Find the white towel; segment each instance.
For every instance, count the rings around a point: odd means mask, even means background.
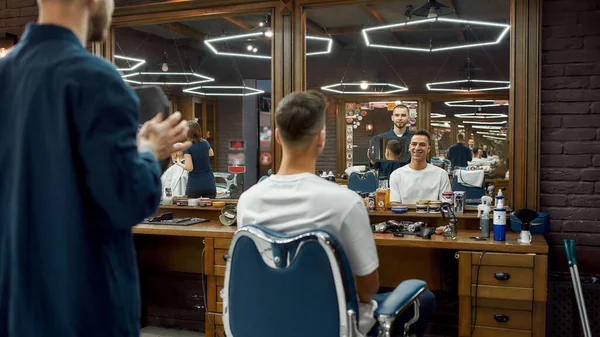
[[[483,185],[485,174],[483,170],[467,171],[463,170],[455,171],[457,178],[458,183],[466,187],[482,187]]]

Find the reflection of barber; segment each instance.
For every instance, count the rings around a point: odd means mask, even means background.
[[[394,125],[393,129],[385,133],[380,134],[379,137],[396,137],[405,139],[406,144],[405,147],[405,152],[408,152],[408,145],[410,141],[411,134],[407,126],[409,118],[409,108],[405,105],[401,104],[396,106],[395,106],[392,112],[391,119],[393,121]],[[388,176],[395,170],[407,164],[408,163],[402,161],[388,162],[376,162],[371,159],[370,154],[370,150],[367,151],[367,156],[370,162],[370,167],[379,170],[379,176]]]
[[[190,198],[199,198],[201,197],[216,198],[216,186],[215,179],[210,162],[210,156],[214,155],[213,151],[208,141],[202,138],[202,131],[199,124],[195,121],[188,121],[189,129],[187,139],[193,143],[191,147],[184,151],[184,161],[177,160],[177,165],[183,168],[189,172],[188,180],[186,188],[186,195]]]
[[[412,137],[410,144],[410,151],[412,158],[411,163],[393,172],[390,178],[390,201],[405,204],[415,204],[420,200],[440,200],[443,192],[452,192],[450,182],[446,171],[434,165],[427,163],[426,159],[430,149],[430,136],[428,132],[424,130],[418,130]]]

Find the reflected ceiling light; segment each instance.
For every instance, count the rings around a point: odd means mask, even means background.
[[[507,106],[510,104],[506,103],[495,103],[498,101],[492,100],[460,100],[458,101],[447,101],[443,103],[446,105],[452,107],[474,107],[479,108],[490,107],[503,106]]]
[[[256,32],[252,33],[228,36],[204,40],[204,42],[209,48],[214,53],[218,55],[230,56],[239,57],[246,57],[264,59],[271,59],[271,56],[267,55],[258,55],[243,53],[236,53],[222,52],[217,50],[212,44],[216,42],[226,41],[230,40],[243,39],[250,37],[261,36],[266,36],[266,32]],[[250,45],[248,48],[249,51],[254,51],[255,48],[250,49]]]
[[[498,125],[507,124],[507,121],[492,122],[488,122],[472,121],[463,121],[464,124],[472,124],[489,125]]]
[[[322,90],[328,91],[340,94],[354,94],[361,95],[386,94],[395,93],[409,90],[407,89],[409,88],[389,83],[374,83],[369,82],[367,86],[375,87],[379,87],[388,88],[388,90],[379,92],[367,91],[348,91],[337,89],[335,88],[350,86],[358,86],[362,88],[366,82],[365,81],[357,83],[338,83],[321,87],[321,91]]]
[[[440,91],[463,92],[473,92],[486,91],[505,90],[510,89],[510,81],[481,80],[466,79],[464,80],[460,80],[440,82],[428,83],[426,85],[427,89],[431,91]],[[480,83],[495,84],[498,86],[492,86],[485,88],[473,88],[471,83]],[[437,87],[440,86],[450,84],[460,84],[462,83],[466,83],[466,85],[459,85],[455,88],[451,88]]]
[[[197,87],[184,89],[183,92],[205,96],[247,96],[256,95],[264,93],[265,91],[245,86],[199,86]],[[219,92],[219,90],[230,91],[234,92]]]
[[[448,128],[450,127],[450,124],[448,123],[431,123],[431,126],[437,127],[441,127]]]
[[[501,132],[497,130],[490,130],[488,131],[478,131],[475,133],[485,135],[491,135],[503,137],[506,137],[506,134],[499,133]]]
[[[446,115],[445,114],[437,113],[431,113],[430,116],[430,118],[446,118]]]
[[[495,140],[499,140],[506,141],[507,139],[508,138],[498,137],[489,135],[485,135],[482,137]]]
[[[508,115],[503,114],[499,113],[465,113],[463,114],[456,114],[453,116],[458,118],[479,119],[491,119],[504,118],[508,118]]]
[[[458,125],[458,128],[464,128],[464,125]]]
[[[273,36],[273,32],[271,30],[267,30],[266,32],[265,30],[265,35],[266,37],[271,38]]]
[[[307,56],[318,55],[325,54],[329,54],[331,51],[333,43],[333,39],[329,38],[312,36],[306,36],[306,39],[311,40],[323,41],[327,42],[327,46],[325,50],[321,51],[306,53]]]
[[[455,49],[470,48],[489,45],[492,45],[500,43],[510,30],[510,25],[490,22],[465,20],[448,18],[436,17],[438,18],[432,18],[414,21],[408,21],[400,23],[372,27],[363,29],[362,34],[365,43],[368,47],[392,49],[413,51],[432,52],[442,51]],[[443,47],[435,48],[431,46],[427,48],[407,47],[383,44],[372,44],[369,39],[368,33],[374,31],[387,30],[398,27],[431,23],[434,22],[447,22],[464,24],[469,25],[476,25],[501,28],[499,36],[494,40],[488,42],[472,43],[461,45]]]
[[[137,72],[121,76],[127,82],[142,85],[194,85],[214,81],[215,79],[210,77],[195,73],[191,72],[177,73],[179,72]],[[138,81],[131,79],[142,75],[172,76],[185,76],[198,78],[201,80],[195,81],[178,82],[170,81],[153,81],[155,82]]]
[[[479,125],[472,125],[471,128],[476,129],[481,129],[496,130],[500,130],[504,128],[504,127],[499,126],[495,126]]]
[[[120,59],[128,61],[136,62],[137,63],[128,68],[117,68],[118,71],[132,71],[146,63],[146,61],[142,59],[127,57],[120,55],[114,55],[115,60],[116,59]]]

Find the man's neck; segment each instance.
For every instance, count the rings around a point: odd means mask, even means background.
[[[74,2],[70,5],[65,5],[58,2],[50,2],[52,1],[46,3],[41,7],[38,22],[40,24],[44,24],[60,26],[71,30],[79,40],[84,47],[87,43],[88,25],[86,21],[87,11],[75,5],[79,2]],[[82,14],[82,10],[86,12]]]
[[[414,170],[422,170],[426,168],[428,164],[425,160],[421,161],[412,161],[409,163],[409,167]]]
[[[406,124],[404,127],[400,128],[398,128],[395,124],[393,129],[395,134],[398,135],[404,135],[406,132],[407,128]]]
[[[284,154],[282,160],[279,170],[277,171],[277,175],[288,175],[304,173],[315,173],[316,169],[316,158],[309,155],[295,154],[288,155]]]

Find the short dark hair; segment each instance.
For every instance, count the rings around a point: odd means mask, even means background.
[[[325,126],[327,102],[326,98],[322,93],[312,90],[301,92],[294,92],[284,97],[279,103],[275,113],[275,122],[280,134],[284,141],[296,143],[301,143],[318,134]]]
[[[465,138],[464,134],[460,133],[457,135],[457,140],[460,141],[464,141],[465,139]]]
[[[395,157],[400,156],[402,151],[402,147],[399,141],[397,140],[389,140],[386,146],[386,147]]]
[[[407,105],[403,104],[397,104],[397,106],[396,104],[392,110],[392,112],[398,108],[406,109],[408,113],[410,111],[409,107]]]
[[[419,129],[413,133],[411,138],[418,135],[426,136],[428,139],[429,142],[431,140],[431,136],[429,132],[423,129]]]
[[[198,122],[194,120],[190,120],[189,122],[188,120],[188,126],[189,128],[186,136],[187,140],[191,141],[192,143],[196,143],[200,141],[202,139],[203,133],[201,128]]]
[[[472,153],[476,153],[474,154],[478,153],[479,148],[477,147],[475,147],[472,149]]]

